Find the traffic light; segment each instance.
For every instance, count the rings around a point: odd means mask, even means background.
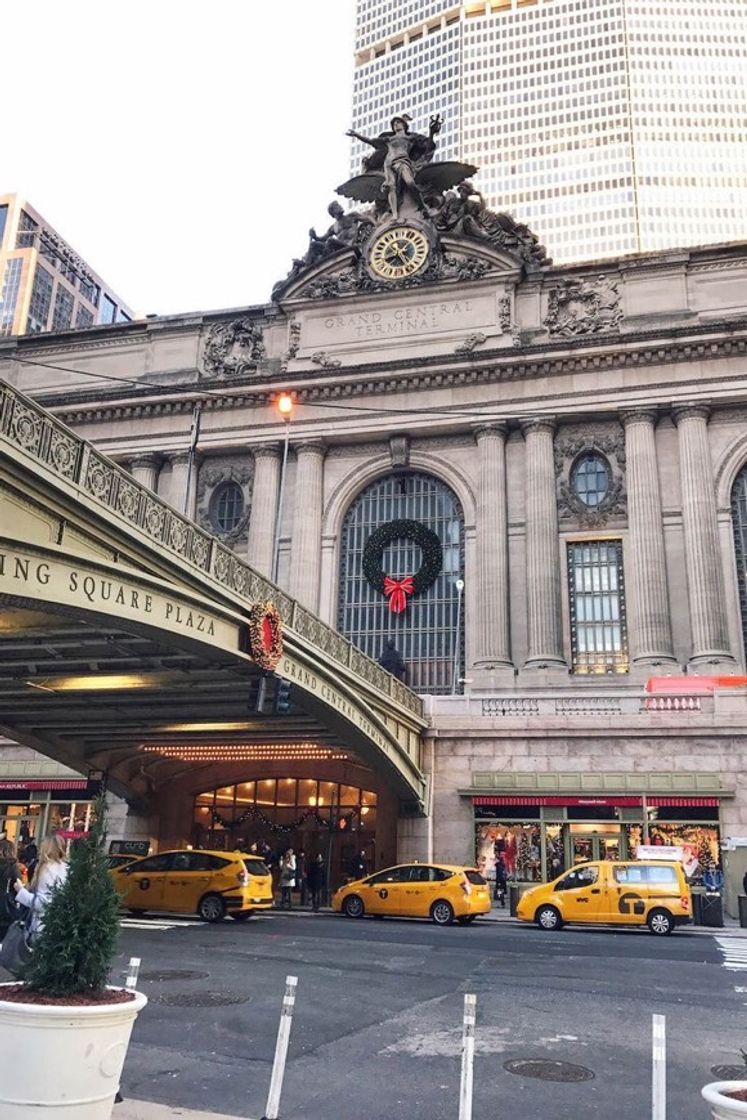
[[[276,679],[274,703],[274,709],[276,714],[287,714],[290,710],[291,682],[283,679]]]

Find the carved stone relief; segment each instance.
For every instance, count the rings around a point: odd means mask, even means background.
[[[606,524],[610,517],[626,514],[625,467],[625,440],[623,428],[616,424],[594,426],[582,425],[561,427],[557,432],[554,448],[554,458],[557,483],[558,513],[560,518],[572,519],[584,528],[597,528]],[[600,455],[608,466],[609,478],[607,492],[595,506],[588,506],[577,494],[573,482],[573,474],[576,464],[583,455],[595,452]]]
[[[550,290],[548,312],[545,321],[545,325],[550,334],[565,337],[571,337],[616,331],[624,316],[620,305],[621,297],[617,282],[608,280],[606,276],[600,274],[594,282],[583,278],[564,280],[556,287]]]
[[[218,537],[229,547],[234,548],[239,544],[247,541],[250,515],[254,472],[253,461],[244,456],[222,456],[205,459],[200,466],[197,493],[197,521],[205,530]],[[234,482],[240,487],[243,495],[244,503],[242,516],[235,526],[229,531],[221,527],[216,516],[216,498],[221,487],[228,482]]]
[[[246,316],[229,322],[216,323],[210,328],[205,345],[203,356],[204,371],[209,377],[227,378],[255,372],[258,362],[266,356],[262,326]]]

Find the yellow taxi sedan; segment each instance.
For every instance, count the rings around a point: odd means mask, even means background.
[[[346,884],[333,895],[332,910],[352,918],[360,918],[366,915],[429,918],[437,925],[449,925],[455,920],[460,924],[468,924],[491,909],[489,887],[483,876],[475,869],[457,865],[405,864],[380,871],[373,875]]]
[[[237,851],[174,850],[137,860],[111,873],[123,906],[136,917],[151,911],[198,915],[205,922],[219,922],[228,913],[236,920],[247,920],[255,910],[272,908],[273,902],[272,877],[267,865],[255,856]]]

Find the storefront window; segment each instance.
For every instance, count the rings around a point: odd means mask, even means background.
[[[532,882],[542,881],[541,852],[540,846],[541,834],[539,821],[533,822],[512,822],[477,825],[476,866],[486,878],[494,879],[497,858],[502,858],[507,879]]]
[[[719,830],[717,826],[673,821],[652,823],[649,828],[649,844],[654,845],[668,845],[682,847],[684,854],[683,864],[689,876],[697,880],[711,861],[719,864],[721,860]]]
[[[545,857],[546,879],[551,880],[556,878],[565,871],[566,865],[565,848],[563,834],[563,826],[559,824],[547,824],[545,831]]]

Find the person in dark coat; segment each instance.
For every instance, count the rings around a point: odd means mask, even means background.
[[[327,879],[324,858],[320,852],[311,862],[308,866],[307,871],[307,882],[308,888],[311,898],[312,908],[314,912],[318,912],[322,903],[326,890]]]
[[[385,648],[378,662],[380,666],[403,682],[406,682],[407,676],[407,668],[404,661],[396,647],[393,639],[387,640]]]
[[[304,850],[299,850],[296,855],[296,888],[300,893],[299,903],[303,907],[307,904],[308,884],[307,878],[308,870],[306,854]]]
[[[498,856],[495,869],[495,881],[494,896],[495,900],[500,902],[501,907],[505,908],[506,887],[507,881],[505,867],[502,856]]]
[[[15,882],[20,879],[21,873],[16,857],[15,845],[7,839],[1,839],[0,844],[0,943],[10,925],[18,915],[14,887]]]
[[[353,859],[350,870],[354,879],[360,879],[365,877],[368,873],[368,865],[365,851],[361,851],[358,856]]]
[[[743,894],[747,897],[747,871],[746,871],[743,878],[742,883]]]

